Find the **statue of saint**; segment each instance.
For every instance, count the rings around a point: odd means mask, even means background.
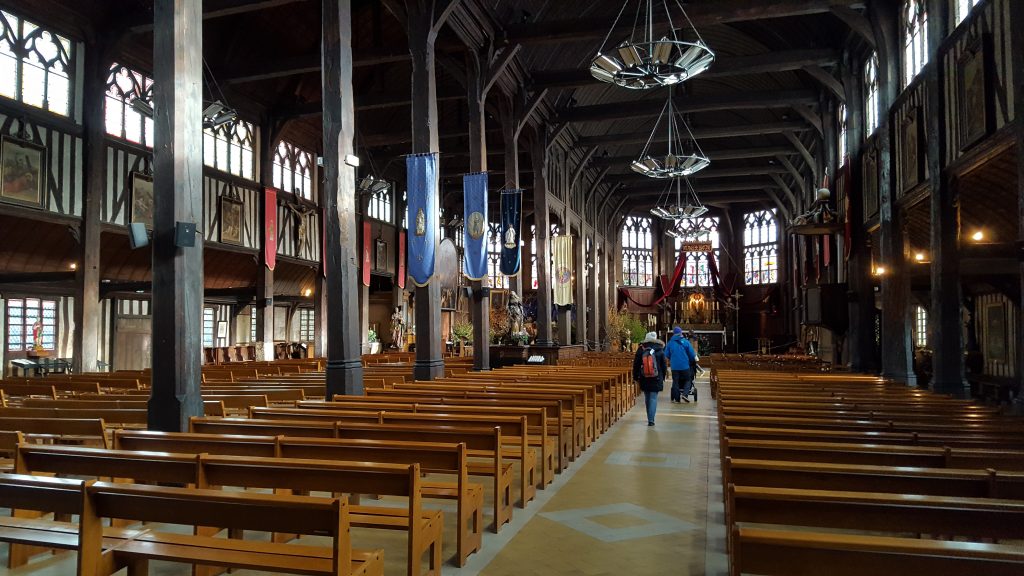
[[[36,351],[42,350],[43,348],[42,334],[43,330],[43,325],[42,321],[37,319],[32,326],[32,330],[33,346]]]
[[[395,305],[393,314],[391,315],[392,327],[392,341],[395,347],[401,352],[404,348],[404,343],[405,329],[404,316],[400,307]]]
[[[514,249],[517,245],[516,232],[514,227],[510,225],[506,230],[504,237],[504,247],[508,249]]]
[[[523,319],[524,321],[524,311],[520,296],[515,292],[511,290],[509,301],[507,305],[507,309],[509,324],[509,339],[513,341],[515,336],[524,332]]]

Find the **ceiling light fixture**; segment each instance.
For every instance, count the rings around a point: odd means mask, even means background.
[[[651,214],[659,218],[673,222],[672,226],[666,233],[674,238],[684,239],[686,235],[681,229],[681,225],[684,220],[701,217],[708,212],[708,208],[702,205],[695,191],[687,179],[677,178],[671,183],[667,192],[671,193],[673,185],[677,196],[675,205],[667,206],[658,206],[650,210]],[[687,186],[685,202],[682,186],[684,179]]]
[[[978,242],[984,240],[985,236],[984,232],[982,230],[978,230],[973,233],[971,237],[973,241]]]
[[[695,42],[681,40],[674,24],[667,0],[662,0],[661,5],[668,19],[669,33],[656,40],[654,17],[656,0],[638,0],[635,23],[629,38],[613,49],[605,49],[630,1],[626,0],[612,25],[590,67],[591,75],[598,80],[631,89],[646,89],[679,83],[695,76],[706,70],[716,58],[714,52],[706,45],[679,1],[674,1],[697,38]],[[637,25],[642,19],[644,24]]]
[[[670,87],[668,99],[658,119],[644,148],[637,159],[630,164],[631,169],[650,178],[675,178],[689,176],[704,169],[710,165],[710,160],[700,147],[682,115],[677,115],[673,105],[672,89]],[[667,116],[667,150],[665,154],[651,155],[650,150],[662,120]],[[685,137],[680,125],[685,131]]]

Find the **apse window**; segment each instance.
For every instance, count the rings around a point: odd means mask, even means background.
[[[18,298],[7,300],[6,320],[7,332],[7,350],[11,352],[22,352],[35,350],[37,342],[41,350],[54,351],[56,347],[57,321],[57,302],[52,300],[43,300],[36,298]]]
[[[153,80],[140,72],[115,62],[108,71],[104,107],[106,134],[150,148],[153,146]]]
[[[869,137],[878,128],[880,111],[879,93],[878,58],[876,53],[872,53],[865,64],[864,77],[865,103],[865,114],[864,112],[866,133]]]
[[[914,317],[914,340],[916,348],[927,348],[928,344],[928,316],[927,309],[921,306],[916,306]]]
[[[627,286],[651,286],[653,282],[653,238],[651,230],[651,218],[631,217],[626,218],[622,230],[622,242],[623,284]]]
[[[839,160],[841,167],[847,163],[848,147],[847,139],[848,125],[848,111],[845,103],[840,103],[838,109],[837,117],[838,123],[838,140]]]
[[[385,222],[391,222],[392,216],[392,199],[390,185],[388,187],[371,192],[367,210],[367,215],[371,218]]]
[[[901,17],[903,26],[904,48],[903,68],[904,72],[904,87],[908,86],[924,67],[928,60],[927,43],[927,13],[923,0],[906,0],[903,8]]]
[[[203,309],[203,327],[202,331],[203,347],[214,347],[215,310],[209,307]]]
[[[538,289],[539,284],[538,275],[538,269],[537,254],[535,233],[536,229],[535,225],[531,225],[530,229],[531,231],[530,237],[531,237],[530,249],[531,259],[531,286],[534,290]]]
[[[0,95],[63,116],[71,115],[71,77],[75,60],[74,45],[69,39],[45,29],[31,22],[4,11],[0,11]]]
[[[256,306],[250,306],[250,342],[255,342],[258,340],[257,335],[257,310]]]
[[[213,127],[203,128],[203,152],[205,165],[230,174],[251,180],[254,180],[254,151],[255,131],[252,124],[241,120],[236,120]]]
[[[761,285],[778,283],[778,230],[774,212],[765,210],[746,214],[744,218],[744,276],[746,285]]]
[[[956,22],[959,24],[970,14],[971,10],[981,2],[981,0],[956,0]]]
[[[708,287],[713,285],[711,267],[713,262],[716,269],[720,254],[719,241],[719,220],[716,216],[681,220],[677,229],[683,236],[675,238],[675,253],[676,263],[680,260],[680,252],[684,242],[711,242],[710,260],[707,252],[686,252],[685,257],[685,266],[679,284],[684,287]]]
[[[498,222],[493,222],[489,224],[489,234],[487,247],[488,269],[488,279],[492,288],[505,289],[509,288],[509,282],[508,277],[501,273],[500,268],[502,246],[501,237],[501,224]]]
[[[299,341],[309,343],[314,341],[315,333],[315,313],[314,309],[302,308],[298,310],[299,330]]]
[[[296,196],[311,201],[315,201],[313,172],[314,168],[313,154],[289,142],[282,140],[278,144],[274,157],[272,175],[273,186],[281,190],[292,193]]]

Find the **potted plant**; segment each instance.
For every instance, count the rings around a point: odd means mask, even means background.
[[[452,335],[454,340],[459,344],[460,352],[464,350],[466,343],[472,339],[473,335],[473,325],[469,322],[461,321],[455,323],[452,328]]]
[[[377,333],[374,329],[369,329],[367,335],[367,345],[369,354],[376,354],[380,353],[380,344]]]

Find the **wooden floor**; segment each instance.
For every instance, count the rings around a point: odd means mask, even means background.
[[[549,487],[525,510],[517,508],[511,525],[506,525],[498,535],[485,531],[483,550],[471,556],[466,568],[444,567],[444,575],[482,574],[487,576],[669,574],[674,576],[726,574],[725,538],[715,409],[705,378],[697,383],[702,394],[698,404],[670,404],[668,390],[660,394],[656,425],[648,428],[642,400]],[[69,553],[56,556],[39,555],[29,565],[13,571],[0,568],[0,575],[64,576],[74,574],[74,559]],[[353,530],[354,545],[401,549],[403,535]],[[151,568],[151,576],[184,576],[191,573],[187,566],[154,562]],[[385,574],[404,574],[405,557],[386,553]],[[445,558],[454,552],[454,522],[445,522]],[[0,566],[6,565],[7,546],[0,544]],[[235,571],[238,576],[256,576],[265,572]]]

